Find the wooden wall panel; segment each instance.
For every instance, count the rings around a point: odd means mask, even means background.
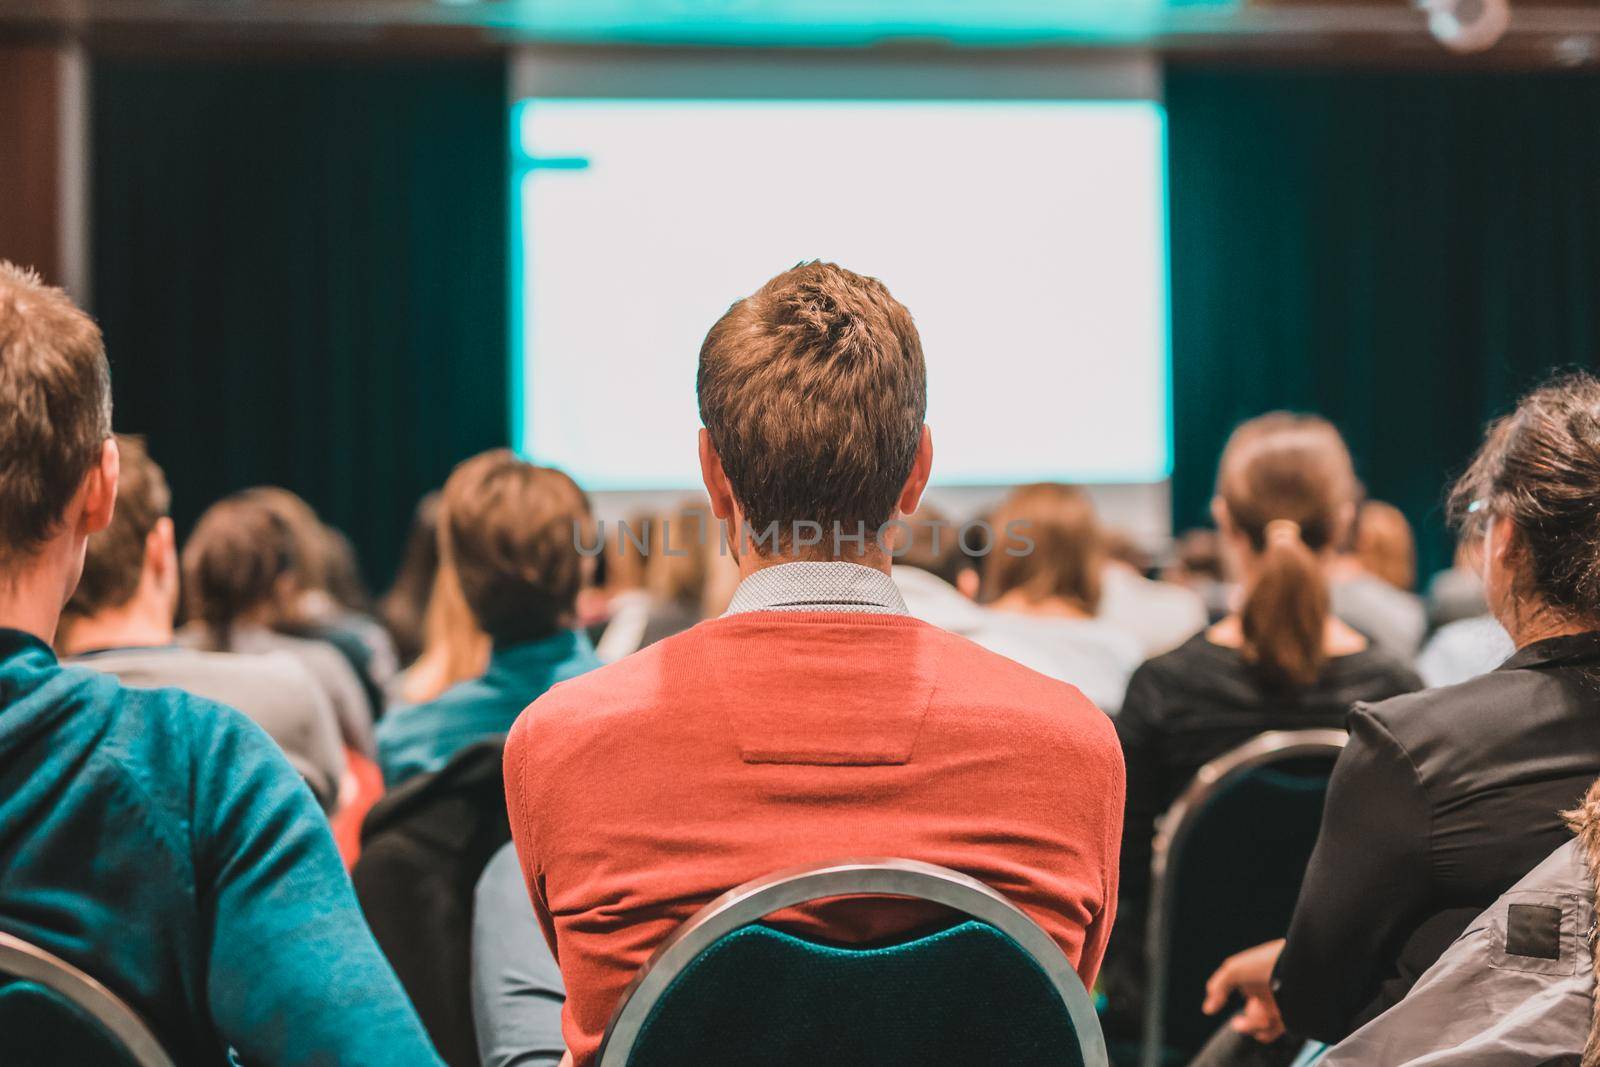
[[[62,171],[63,64],[67,54],[65,45],[31,42],[0,42],[0,258],[32,266],[54,284],[64,284],[62,205],[66,194]]]

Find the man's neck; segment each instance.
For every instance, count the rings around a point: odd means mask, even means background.
[[[70,571],[55,555],[55,545],[47,545],[45,551],[12,574],[0,574],[0,627],[28,633],[47,643],[52,642],[60,617],[62,606],[69,592],[67,577]]]
[[[63,653],[69,655],[111,649],[160,647],[171,643],[173,639],[171,612],[163,605],[137,596],[127,604],[89,616],[73,619],[65,635]]]

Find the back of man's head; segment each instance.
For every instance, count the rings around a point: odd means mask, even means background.
[[[88,473],[96,466],[111,429],[111,402],[109,369],[99,328],[61,290],[44,285],[34,273],[0,260],[0,568],[9,573],[29,559],[58,532],[65,513]]]
[[[891,296],[883,284],[830,263],[811,262],[779,275],[729,309],[709,332],[701,348],[697,381],[700,415],[746,523],[758,539],[775,523],[780,545],[788,546],[796,523],[813,521],[823,527],[821,554],[829,555],[837,530],[848,538],[864,527],[870,539],[893,515],[917,456],[926,408],[926,371],[920,340],[909,312]]]
[[[89,538],[82,576],[66,608],[66,614],[84,619],[128,604],[138,592],[144,572],[149,537],[161,521],[169,516],[171,495],[163,472],[151,457],[141,437],[119,434],[120,472],[117,500],[111,523],[105,529]]]
[[[584,581],[587,562],[578,545],[594,543],[588,502],[582,491],[565,473],[525,462],[509,450],[485,452],[461,463],[446,482],[442,496],[441,552],[454,569],[463,597],[483,630],[500,647],[551,636],[568,624]]]

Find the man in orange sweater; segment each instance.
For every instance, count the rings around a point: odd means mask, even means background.
[[[567,986],[562,1032],[577,1067],[590,1064],[621,993],[657,945],[702,905],[742,882],[791,866],[869,855],[911,858],[962,870],[1008,896],[1044,927],[1092,984],[1114,916],[1125,775],[1111,722],[1076,690],[908,616],[890,574],[885,525],[915,510],[932,465],[923,353],[910,315],[879,282],[824,263],[808,263],[780,275],[730,309],[711,329],[701,349],[698,376],[702,476],[743,578],[727,614],[547,692],[522,713],[507,743],[505,769],[513,835],[537,913]],[[906,902],[846,901],[785,915],[789,928],[847,942],[921,931],[938,916]],[[996,550],[1025,551],[1023,537]]]

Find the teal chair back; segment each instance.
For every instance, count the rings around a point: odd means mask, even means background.
[[[45,1067],[173,1067],[172,1062],[145,1024],[128,1006],[97,981],[66,962],[16,937],[0,933],[0,1062]]]
[[[863,859],[787,871],[740,886],[709,904],[677,930],[642,969],[611,1020],[600,1053],[600,1067],[684,1067],[714,1063],[744,1063],[775,1067],[827,1064],[839,1067],[927,1067],[1003,1063],[1017,1067],[1107,1067],[1107,1058],[1096,1015],[1076,972],[1054,941],[1020,909],[978,881],[946,868],[899,859]],[[931,900],[967,917],[937,932],[887,945],[860,947],[814,942],[762,924],[764,917],[800,904],[839,896],[882,896]]]

